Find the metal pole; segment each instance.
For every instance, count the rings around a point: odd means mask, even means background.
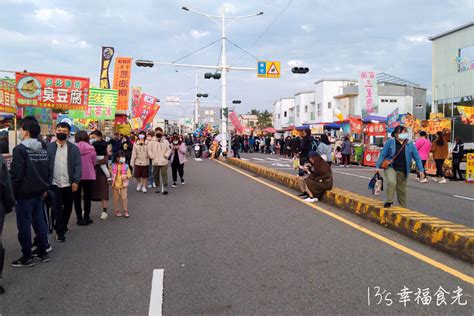
[[[196,72],[195,77],[195,106],[194,125],[197,130],[198,126],[198,122],[199,116],[198,117],[199,105],[199,98],[197,97],[198,91],[198,75]]]
[[[455,83],[453,83],[452,86],[452,99],[451,112],[451,116],[454,117],[454,93]]]
[[[221,60],[222,76],[222,102],[221,125],[221,130],[222,138],[221,143],[223,152],[227,152],[227,117],[225,116],[227,107],[226,101],[227,97],[227,72],[226,49],[226,43],[225,20],[225,6],[224,4],[222,15],[222,56]]]

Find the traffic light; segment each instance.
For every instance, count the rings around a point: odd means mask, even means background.
[[[138,67],[152,67],[154,66],[154,62],[149,60],[136,60],[136,62],[135,62]]]
[[[233,100],[232,103],[235,104],[241,104],[241,100]]]
[[[221,109],[221,119],[226,118],[227,120],[228,116],[228,108],[224,108],[226,109]]]
[[[293,67],[291,71],[293,72],[291,73],[304,74],[305,74],[309,72],[309,68],[305,67]]]
[[[221,78],[221,74],[216,72],[217,73],[212,74],[214,73],[205,73],[204,76],[205,79],[212,79],[210,78],[218,80]]]
[[[195,96],[199,98],[202,97],[207,98],[208,96],[207,92],[206,94],[200,94],[200,93]]]

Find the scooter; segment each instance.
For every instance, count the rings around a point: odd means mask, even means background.
[[[199,143],[196,143],[194,146],[194,150],[195,158],[200,158],[202,157],[202,153],[201,146]]]

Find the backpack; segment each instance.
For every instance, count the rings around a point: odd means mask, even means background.
[[[319,145],[318,141],[315,139],[313,139],[311,143],[311,151],[316,151]]]

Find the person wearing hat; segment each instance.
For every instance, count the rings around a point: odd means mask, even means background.
[[[322,199],[324,192],[332,189],[333,185],[333,180],[332,171],[330,165],[315,151],[309,151],[308,158],[312,165],[311,174],[305,179],[306,191],[309,196],[303,200],[310,203],[318,201]]]

